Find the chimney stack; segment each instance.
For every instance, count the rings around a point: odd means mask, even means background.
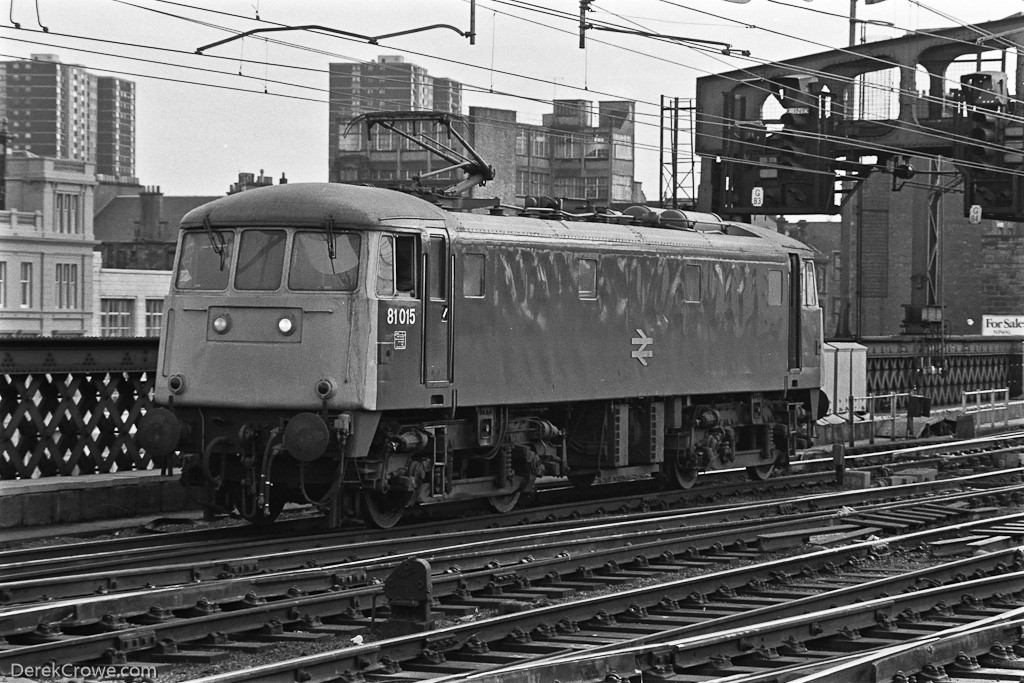
[[[146,186],[139,195],[140,203],[139,238],[146,241],[159,241],[164,239],[163,202],[163,196],[159,186]]]

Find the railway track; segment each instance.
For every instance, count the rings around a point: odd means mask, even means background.
[[[619,482],[614,485],[622,494],[606,498],[605,487],[597,486],[582,492],[562,487],[542,488],[530,505],[503,515],[483,515],[477,509],[458,516],[460,528],[471,529],[497,525],[516,525],[605,514],[623,514],[647,509],[666,510],[734,496],[769,495],[793,490],[824,489],[835,483],[834,462],[831,457],[814,457],[816,453],[808,452],[792,466],[797,473],[764,481],[751,482],[739,471],[723,471],[693,490],[658,490],[650,480]],[[319,518],[302,517],[262,528],[247,525],[166,533],[149,533],[48,546],[28,547],[0,550],[0,580],[6,579],[11,568],[30,568],[42,577],[46,565],[67,565],[69,570],[84,571],[84,566],[71,567],[71,561],[99,564],[106,558],[123,567],[139,558],[212,546],[222,550],[234,544],[272,544],[275,539],[288,543],[300,538],[313,544],[319,539],[341,538],[350,543],[382,536],[378,530],[325,532]],[[1024,443],[1024,433],[1011,433],[969,440],[883,450],[846,456],[848,466],[866,469],[888,469],[909,466],[934,465],[946,470],[962,465],[974,465],[1001,453],[1019,453]],[[412,534],[427,528],[436,518],[428,512],[420,515],[419,526],[407,527]],[[440,514],[452,514],[452,507],[446,507]],[[156,531],[161,526],[154,523],[148,531]],[[991,466],[983,464],[981,470],[992,470]]]
[[[373,642],[201,679],[212,682],[282,680],[528,680],[621,680],[640,673],[659,676],[650,680],[708,680],[754,669],[752,660],[763,657],[762,670],[770,670],[780,665],[779,652],[815,663],[858,650],[900,642],[918,630],[935,631],[937,625],[960,624],[1020,606],[1010,594],[1020,590],[1024,576],[1024,556],[1015,548],[909,571],[872,560],[869,555],[895,545],[917,545],[931,532],[914,532],[900,536],[717,571],[702,571],[681,579],[660,578],[679,569],[670,559],[623,564],[591,575],[585,572],[537,585],[519,585],[504,601],[532,599],[538,606]],[[555,604],[547,604],[539,597],[557,589],[572,591]],[[1020,515],[969,526],[975,531],[987,526],[1021,522]],[[579,598],[576,593],[601,587],[607,593]],[[441,600],[441,608],[465,606],[463,600]],[[938,537],[949,537],[950,527],[932,530]]]
[[[90,598],[11,606],[0,611],[0,628],[14,647],[0,653],[0,668],[7,662],[84,661],[105,655],[116,663],[116,653],[139,652],[144,659],[212,659],[210,654],[199,655],[211,633],[234,633],[231,642],[220,642],[226,650],[243,649],[247,638],[258,636],[274,641],[317,642],[325,632],[335,637],[372,631],[378,622],[373,615],[383,593],[381,585],[409,555],[428,560],[440,570],[431,580],[438,600],[456,601],[440,611],[456,619],[482,609],[561,596],[587,587],[622,584],[625,579],[662,574],[668,565],[679,571],[703,572],[722,563],[751,562],[766,551],[778,550],[810,540],[836,542],[888,531],[992,514],[989,502],[1011,503],[1020,486],[992,488],[990,476],[973,477],[987,487],[982,491],[949,493],[930,497],[929,502],[877,503],[873,510],[861,502],[859,527],[832,510],[753,520],[736,518],[735,511],[711,510],[701,523],[700,514],[649,513],[594,522],[550,523],[511,534],[509,529],[493,530],[455,549],[452,537],[412,538],[410,549],[402,551],[396,538],[388,541],[392,554],[330,564],[308,563],[304,568],[268,573],[255,562],[246,574],[186,581],[184,585],[116,592],[112,588]],[[887,492],[875,489],[848,493],[838,507]],[[192,653],[168,652],[168,643],[187,644]],[[804,500],[805,509],[823,506],[823,500]],[[764,515],[778,511],[777,502],[764,504]],[[6,581],[5,588],[24,590],[33,587]],[[947,528],[925,536],[938,543]],[[972,509],[965,503],[972,495],[978,501]],[[729,524],[721,521],[726,512],[734,518]],[[654,568],[629,569],[645,562]],[[68,577],[57,577],[50,585],[63,583]],[[916,486],[894,493],[905,496]],[[444,550],[427,550],[430,542]],[[976,520],[968,525],[991,524]]]
[[[536,534],[572,534],[585,519],[629,519],[641,514],[656,524],[674,524],[693,527],[802,511],[834,509],[912,495],[931,495],[963,486],[988,487],[1013,471],[1000,471],[966,477],[892,487],[839,492],[807,493],[768,501],[744,503],[741,515],[733,503],[675,512],[665,499],[623,498],[621,506],[613,499],[588,509],[575,504],[563,504],[498,518],[509,526],[493,527],[494,518],[468,519],[442,531],[429,523],[389,532],[371,531],[341,532],[281,538],[242,537],[231,541],[216,532],[211,539],[198,534],[180,534],[155,547],[140,546],[135,539],[125,539],[124,548],[108,542],[0,553],[0,604],[45,600],[203,581],[217,578],[337,565],[342,558],[350,560],[373,558],[374,549],[386,542],[390,556],[422,552],[445,542],[473,541],[485,546],[509,535],[506,529],[530,526]],[[803,485],[810,480],[797,477]]]

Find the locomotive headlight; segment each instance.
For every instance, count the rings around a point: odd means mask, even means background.
[[[212,324],[214,331],[220,334],[226,333],[231,328],[231,321],[229,315],[223,314],[215,318]]]
[[[278,322],[278,328],[281,333],[286,336],[291,334],[294,330],[294,322],[291,317],[286,317],[281,318]]]

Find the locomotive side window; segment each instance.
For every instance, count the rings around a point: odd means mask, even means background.
[[[375,292],[379,296],[394,296],[395,292],[394,253],[394,240],[392,236],[388,235],[382,235],[380,241],[378,252],[378,258],[376,284]]]
[[[463,297],[480,297],[484,296],[485,274],[484,266],[486,257],[482,254],[474,254],[468,253],[464,255],[463,264],[463,270],[464,274],[463,283]]]
[[[339,233],[334,235],[335,247],[333,251],[327,248],[323,232],[296,232],[293,242],[288,284],[290,289],[308,291],[352,291],[356,289],[358,275],[360,236],[354,233]]]
[[[178,268],[175,278],[175,288],[189,290],[223,290],[227,286],[233,252],[234,232],[219,230],[188,232],[183,238]]]
[[[417,240],[415,235],[396,235],[394,239],[395,243],[395,288],[398,293],[414,297],[416,296],[416,268]]]
[[[774,306],[781,305],[783,300],[783,272],[778,270],[768,270],[768,304]]]
[[[813,261],[804,261],[803,265],[804,279],[803,305],[807,307],[813,307],[817,305],[817,280]]]
[[[684,267],[684,291],[683,293],[685,302],[696,303],[700,302],[702,298],[702,270],[700,265],[692,264],[686,264]]]
[[[577,275],[578,293],[580,299],[597,299],[596,285],[597,269],[597,261],[594,259],[581,258],[577,260]]]
[[[251,229],[242,231],[239,246],[238,265],[236,271],[235,288],[239,290],[276,290],[280,287],[285,253],[286,233],[282,230],[256,230]]]
[[[378,296],[415,296],[415,268],[416,238],[412,235],[382,235],[378,252],[378,259],[376,292]]]
[[[427,262],[429,290],[428,294],[431,300],[445,300],[446,265],[447,261],[445,240],[441,237],[431,237],[428,244],[428,253]]]

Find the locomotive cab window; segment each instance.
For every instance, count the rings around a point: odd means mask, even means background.
[[[581,258],[577,260],[577,274],[578,294],[580,299],[597,299],[596,285],[597,271],[597,259]]]
[[[296,232],[293,242],[288,283],[290,289],[302,291],[352,291],[356,289],[358,278],[360,235],[353,233]]]
[[[377,296],[392,297],[399,296],[416,297],[415,287],[416,239],[415,235],[382,235],[378,251],[377,277],[376,292]]]
[[[779,270],[768,270],[768,305],[775,306],[782,305],[783,297],[783,272]]]
[[[191,231],[183,236],[181,253],[175,278],[175,288],[187,290],[223,290],[227,287],[233,252],[234,232],[225,230]]]
[[[463,297],[484,297],[485,274],[484,270],[485,258],[484,254],[478,254],[466,253],[463,259]]]
[[[286,234],[284,230],[260,230],[251,229],[242,231],[239,242],[238,263],[235,276],[235,288],[239,290],[276,290],[280,287],[285,253]]]

